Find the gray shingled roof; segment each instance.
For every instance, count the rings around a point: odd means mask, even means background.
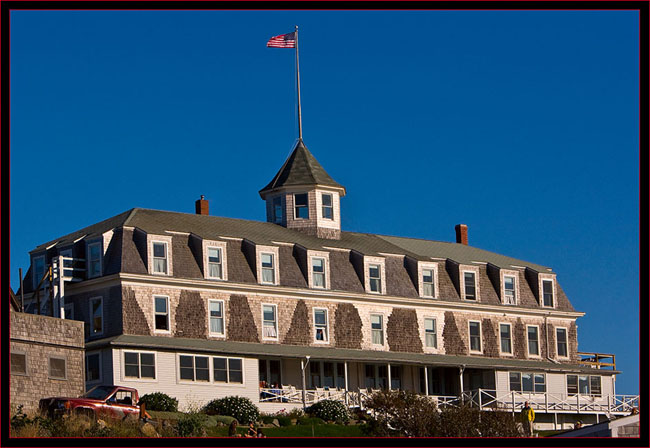
[[[269,184],[260,191],[260,195],[265,192],[285,186],[300,185],[321,185],[339,188],[345,190],[343,186],[333,180],[320,164],[305,146],[301,138],[294,149],[281,168]]]
[[[244,238],[260,245],[272,245],[276,242],[296,243],[308,249],[320,250],[323,246],[355,250],[365,255],[373,256],[383,253],[406,255],[418,260],[430,260],[430,257],[449,258],[460,263],[469,263],[473,261],[488,262],[500,267],[507,268],[513,265],[528,267],[543,272],[549,270],[546,267],[483,250],[475,247],[454,243],[342,231],[340,240],[323,239],[312,236],[271,223],[265,222],[184,213],[135,208],[93,225],[40,245],[31,252],[40,251],[55,243],[57,247],[65,246],[82,236],[98,236],[111,229],[122,226],[136,227],[148,233],[161,234],[170,231],[193,233],[205,239],[217,239],[221,237],[229,237]]]
[[[506,359],[471,356],[460,356],[384,351],[347,349],[324,347],[300,346],[281,344],[273,344],[221,341],[202,339],[158,337],[156,336],[120,335],[86,343],[86,350],[96,349],[108,345],[120,347],[127,347],[169,350],[187,350],[211,353],[228,354],[236,354],[242,356],[276,356],[288,358],[303,358],[308,355],[315,359],[347,360],[363,362],[386,362],[441,366],[457,366],[464,365],[469,368],[524,369],[543,371],[580,372],[593,373],[595,369],[583,365],[565,364],[557,364],[545,361]],[[602,374],[612,374],[620,372],[611,370],[598,370]]]

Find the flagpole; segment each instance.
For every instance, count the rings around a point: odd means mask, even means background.
[[[299,136],[299,140],[302,140],[302,131],[301,108],[300,84],[299,65],[299,60],[298,37],[298,27],[299,26],[295,25],[296,47],[296,59],[297,81],[297,90],[298,112],[298,118]]]

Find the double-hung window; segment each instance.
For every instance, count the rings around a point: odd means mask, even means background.
[[[100,381],[101,377],[101,371],[100,354],[98,351],[97,353],[86,354],[85,360],[86,382]]]
[[[88,277],[91,278],[96,277],[101,275],[101,242],[96,242],[88,245]]]
[[[324,219],[333,220],[333,201],[332,194],[323,193],[321,196],[322,200],[322,216]]]
[[[204,356],[183,355],[179,355],[180,375],[180,380],[210,382],[209,362],[209,358]]]
[[[537,326],[527,326],[528,350],[528,354],[534,356],[540,356],[539,347],[539,332]]]
[[[309,219],[308,193],[303,193],[294,195],[295,211],[295,219]]]
[[[325,260],[324,258],[318,258],[314,257],[312,260],[312,272],[313,288],[326,288]]]
[[[27,361],[26,354],[24,353],[11,352],[10,359],[10,373],[13,374],[23,375],[27,375]]]
[[[315,340],[321,342],[328,342],[328,333],[327,310],[325,309],[314,309],[314,320],[315,336]]]
[[[381,269],[380,265],[376,264],[372,264],[368,265],[369,279],[370,292],[382,293],[381,276]]]
[[[426,347],[437,348],[436,320],[432,318],[425,318],[424,322],[425,326],[425,343]]]
[[[224,326],[223,305],[223,301],[213,300],[209,300],[209,315],[210,335],[224,335]]]
[[[66,364],[66,357],[49,356],[48,360],[49,368],[49,378],[56,379],[67,379]]]
[[[567,395],[574,395],[578,394],[585,395],[602,396],[601,377],[599,376],[593,375],[567,375]]]
[[[153,242],[153,272],[155,273],[168,274],[167,249],[167,242]]]
[[[275,271],[274,254],[270,253],[261,253],[261,263],[262,283],[275,284]]]
[[[124,354],[124,371],[125,377],[132,378],[136,378],[155,379],[156,377],[155,357],[154,353],[132,352],[126,351]]]
[[[434,273],[433,269],[423,269],[422,272],[422,288],[423,286],[422,295],[425,297],[435,297],[434,278]]]
[[[223,279],[222,249],[221,248],[215,247],[208,247],[208,277],[216,279]]]
[[[510,372],[509,375],[510,391],[536,393],[542,393],[546,392],[545,374],[541,373],[525,372]]]
[[[169,301],[168,297],[164,296],[154,296],[154,311],[155,331],[170,331],[169,318]]]
[[[283,216],[282,197],[278,196],[273,198],[272,204],[273,214],[273,222],[277,224],[282,224],[283,220]]]
[[[45,257],[43,256],[33,257],[33,285],[35,289],[41,280],[45,273]]]
[[[213,378],[215,382],[230,383],[243,383],[243,379],[242,358],[229,358],[213,357]]]
[[[567,332],[565,328],[557,328],[556,333],[557,353],[558,357],[568,357],[567,336]]]
[[[500,324],[500,347],[501,353],[508,354],[512,354],[512,347],[511,328],[511,324]]]
[[[469,321],[469,327],[470,349],[471,352],[481,352],[481,326],[480,322],[476,321]]]
[[[383,315],[371,315],[371,331],[372,343],[376,345],[384,345]]]
[[[277,322],[277,305],[262,305],[263,314],[263,338],[268,339],[278,339]]]
[[[476,300],[476,273],[469,271],[463,271],[464,287],[465,294],[464,298],[467,300]]]
[[[101,297],[96,297],[89,300],[90,314],[90,320],[89,331],[90,335],[101,335],[103,332],[103,301]]]
[[[504,276],[504,304],[515,305],[516,303],[515,281],[516,281],[514,276]]]
[[[542,280],[543,300],[543,306],[548,307],[554,307],[553,280]]]

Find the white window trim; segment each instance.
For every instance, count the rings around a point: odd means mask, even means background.
[[[569,335],[568,328],[566,327],[556,326],[555,329],[555,339],[556,357],[559,359],[564,359],[562,360],[570,359],[570,352]],[[566,337],[566,348],[567,356],[560,356],[559,353],[559,341],[557,333],[559,329],[564,329]]]
[[[207,321],[209,336],[212,337],[216,337],[222,339],[226,338],[226,331],[225,301],[221,299],[208,299],[208,310],[207,317],[208,323]],[[221,319],[223,320],[223,333],[216,333],[211,331],[211,327],[210,322],[211,318],[210,311],[210,302],[220,302],[221,304],[222,315]]]
[[[500,355],[510,357],[514,355],[514,337],[512,328],[512,324],[508,322],[498,322],[498,332],[499,340],[498,342]],[[501,325],[506,325],[509,327],[510,343],[510,352],[506,352],[502,351],[501,336]]]
[[[308,255],[309,287],[313,289],[322,290],[327,290],[331,289],[330,280],[329,252],[308,251]],[[313,279],[314,272],[313,271],[313,258],[319,258],[324,260],[324,264],[325,286],[324,288],[314,286]]]
[[[420,297],[424,298],[428,298],[439,299],[438,263],[426,263],[418,262],[418,289]],[[428,296],[424,295],[423,270],[433,270],[433,280],[434,296]]]
[[[539,325],[526,325],[526,346],[527,356],[530,358],[541,358],[541,343],[540,336],[541,334]],[[537,336],[538,354],[532,354],[530,353],[529,344],[529,336],[528,329],[529,327],[533,327],[537,328]]]
[[[280,285],[279,264],[279,247],[271,246],[256,246],[257,274],[258,283],[262,285]],[[262,254],[273,254],[274,266],[273,265],[274,272],[274,283],[267,282],[263,282],[262,271]]]
[[[271,303],[262,303],[260,308],[261,312],[261,318],[262,326],[261,324],[262,338],[263,341],[279,341],[279,326],[278,319],[279,321],[278,310],[278,305]],[[275,310],[274,314],[275,320],[275,329],[276,337],[264,337],[264,306],[272,306]]]
[[[37,278],[36,271],[35,273],[36,260],[39,259],[43,259],[43,274],[41,274],[41,278],[43,276],[47,269],[46,263],[46,259],[45,255],[40,255],[32,258],[33,274],[33,288],[35,289],[38,285],[40,278]]]
[[[519,278],[518,271],[506,270],[501,270],[501,303],[506,305],[505,298],[505,278],[510,277],[514,278],[514,296],[515,302],[512,306],[517,306],[520,301],[520,295]]]
[[[10,375],[26,376],[30,376],[29,361],[29,354],[24,350],[15,349],[11,349],[10,352],[10,361],[11,359],[11,354],[14,354],[21,355],[25,357],[25,373],[17,373],[11,372],[11,368],[10,371]]]
[[[509,377],[510,373],[515,373],[519,374],[520,381],[519,383],[520,387],[520,391],[514,391],[521,395],[543,395],[548,392],[548,375],[544,372],[537,371],[531,370],[518,370],[516,371],[508,371],[508,392],[513,392],[511,388],[510,381]],[[533,374],[532,383],[533,387],[533,391],[523,391],[523,374]],[[544,375],[544,383],[546,392],[537,392],[534,390],[536,385],[535,380],[535,375]]]
[[[160,294],[154,294],[152,297],[152,305],[153,325],[154,333],[163,334],[171,334],[171,319],[170,298],[168,295]],[[156,298],[166,298],[167,320],[167,324],[168,330],[160,330],[156,328],[156,317],[157,313],[155,308]]]
[[[386,332],[386,318],[384,313],[378,313],[374,312],[370,314],[369,327],[370,325],[370,345],[373,347],[379,347],[386,348],[387,341]],[[373,333],[372,323],[372,316],[381,316],[382,334],[382,344],[376,344],[373,342],[372,331]]]
[[[566,373],[565,376],[565,392],[568,397],[574,397],[579,394],[582,397],[590,397],[594,399],[600,399],[605,398],[608,394],[603,389],[603,375],[594,375],[586,373]],[[577,383],[578,393],[569,395],[568,389],[568,376],[577,376]],[[588,376],[589,394],[584,394],[580,392],[579,381],[580,376]],[[599,377],[600,379],[601,392],[599,396],[592,393],[591,381],[591,377]]]
[[[120,353],[121,371],[121,375],[122,381],[127,382],[155,383],[158,383],[159,372],[158,365],[157,352],[153,351],[142,350],[132,349],[122,349]],[[125,373],[125,354],[126,352],[138,354],[139,378],[131,377],[127,377]],[[141,369],[142,365],[141,363],[140,354],[154,354],[154,362],[155,378],[142,378],[141,373]]]
[[[326,344],[326,345],[330,344],[329,312],[328,308],[322,307],[314,307],[312,312],[313,330],[313,342],[317,344]],[[316,339],[316,323],[315,319],[316,311],[325,311],[326,326],[326,339],[322,341]]]
[[[292,214],[294,220],[303,221],[307,221],[311,219],[312,217],[312,213],[310,209],[310,197],[309,192],[296,192],[292,194],[293,206],[293,210]],[[296,202],[296,195],[301,195],[303,194],[307,196],[307,203],[308,217],[306,218],[302,218],[298,217],[296,212],[297,207]]]
[[[102,247],[103,243],[100,239],[96,241],[88,242],[86,249],[86,257],[87,261],[86,265],[87,278],[95,278],[103,276],[103,249]],[[96,245],[100,246],[99,247],[99,275],[90,276],[90,257],[91,247]]]
[[[318,191],[317,194],[319,197],[320,201],[318,201],[318,218],[329,221],[335,221],[335,209],[334,211],[335,196],[332,192],[328,192]],[[323,213],[323,209],[324,207],[322,199],[325,194],[331,197],[332,218],[326,218]]]
[[[105,327],[106,325],[103,314],[103,296],[97,296],[89,298],[89,337],[100,336],[104,334]],[[102,327],[101,332],[95,333],[93,332],[94,328],[93,315],[92,306],[92,302],[97,299],[99,299],[100,303],[101,318],[102,322]]]
[[[210,365],[210,376],[211,380],[210,383],[221,386],[225,387],[244,388],[246,384],[245,359],[240,357],[232,356],[234,357],[220,356],[210,356],[211,359],[209,363]],[[214,376],[214,358],[226,359],[226,369],[228,377],[228,382],[215,381]],[[242,371],[242,383],[236,383],[230,382],[229,359],[237,359],[241,361]],[[183,380],[184,383],[188,380]]]
[[[555,277],[551,276],[540,274],[539,284],[539,288],[540,306],[544,308],[553,309],[557,308],[557,291]],[[549,281],[552,283],[553,299],[553,306],[546,306],[544,303],[544,292],[543,287],[544,281]]]
[[[184,353],[180,352],[176,354],[176,364],[177,384],[196,384],[198,385],[203,384],[208,385],[213,383],[213,365],[211,361],[212,355],[208,354]],[[180,372],[181,367],[180,364],[180,356],[191,356],[193,359],[194,380],[181,379]],[[208,359],[208,381],[196,381],[196,365],[195,358],[197,357],[203,357]]]
[[[103,374],[102,354],[101,350],[99,351],[93,351],[85,353],[84,362],[84,375],[86,384],[94,384],[101,383],[103,379]],[[87,367],[86,369],[87,363],[87,358],[94,355],[98,355],[99,361],[99,378],[95,380],[88,380],[86,375]]]
[[[147,234],[148,272],[152,275],[167,277],[173,276],[172,245],[172,236],[166,235],[153,235]],[[153,243],[166,243],[167,273],[155,273],[154,270]]]
[[[459,269],[460,273],[461,299],[465,301],[472,302],[480,302],[480,272],[478,267],[472,268],[466,267]],[[467,299],[466,297],[464,276],[465,272],[469,272],[474,273],[475,287],[475,299]]]
[[[438,317],[436,316],[423,316],[422,326],[423,342],[424,342],[423,347],[426,349],[433,351],[437,351],[440,345],[439,343],[440,339],[438,333],[439,332]],[[426,345],[426,337],[427,333],[426,328],[426,320],[433,320],[434,322],[436,338],[436,347],[431,347]]]
[[[151,242],[152,256],[152,274],[157,275],[163,275],[168,276],[170,271],[170,267],[169,246],[169,242],[163,241],[154,240]],[[157,257],[154,256],[154,244],[164,244],[165,250],[166,272],[155,272],[155,264],[154,262]]]
[[[47,367],[47,376],[49,380],[67,381],[69,378],[68,371],[68,367],[67,356],[61,355],[56,354],[56,355],[47,355],[48,362]],[[64,360],[65,367],[64,378],[59,377],[55,377],[51,376],[51,369],[50,367],[51,359],[60,359]]]
[[[204,278],[211,280],[228,281],[227,271],[228,273],[227,264],[227,242],[213,241],[207,240],[203,240],[203,250],[204,258],[203,262],[204,270]],[[221,278],[209,276],[209,248],[219,248],[221,251],[221,256],[222,276]]]
[[[386,284],[385,259],[380,257],[364,257],[364,277],[365,289],[366,293],[376,295],[386,295],[387,286]],[[377,292],[371,291],[370,284],[370,278],[369,271],[370,265],[379,265],[380,271],[380,275],[381,291]]]
[[[469,353],[474,354],[482,354],[483,352],[484,347],[482,333],[482,325],[481,321],[473,320],[468,320],[468,345]],[[471,345],[471,337],[472,339],[471,333],[470,326],[471,328],[471,323],[478,323],[479,327],[480,349],[480,351],[472,350]],[[499,342],[500,344],[500,339]]]

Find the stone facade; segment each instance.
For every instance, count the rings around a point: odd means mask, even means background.
[[[36,412],[40,399],[53,396],[80,396],[85,391],[84,364],[84,326],[82,322],[16,312],[12,310],[10,317],[10,350],[12,354],[25,355],[25,373],[14,371],[18,367],[13,365],[10,380],[10,403],[13,409],[22,404],[25,412]],[[49,366],[50,358],[65,359],[65,378],[53,378],[50,374]]]
[[[411,352],[418,353],[423,353],[421,336],[420,335],[417,314],[415,310],[402,308],[393,308],[392,312],[389,316],[386,326],[386,330],[389,347],[391,351]]]

